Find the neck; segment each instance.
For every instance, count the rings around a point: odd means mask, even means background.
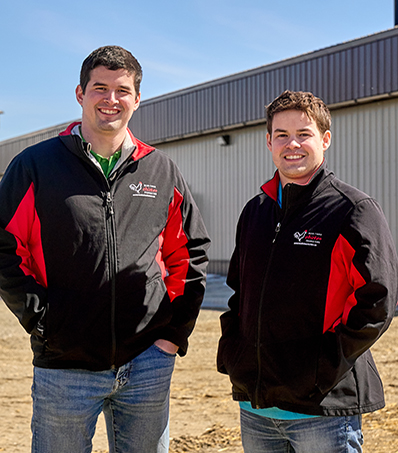
[[[126,136],[126,130],[116,133],[118,134],[105,134],[92,133],[84,128],[84,124],[82,124],[82,134],[85,140],[90,143],[93,151],[103,157],[108,158],[116,152],[121,149]]]
[[[322,163],[308,176],[304,178],[299,179],[295,179],[285,178],[279,171],[279,177],[283,188],[288,183],[292,183],[303,186],[309,184],[309,183],[315,174],[321,166],[323,162],[322,160]]]

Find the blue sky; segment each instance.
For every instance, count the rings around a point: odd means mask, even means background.
[[[0,34],[1,52],[0,75],[0,110],[5,111],[0,117],[0,141],[79,118],[81,111],[74,94],[82,61],[92,50],[103,45],[114,44],[123,46],[134,54],[143,67],[142,100],[190,86],[389,29],[394,27],[394,0],[337,0],[331,1],[307,0],[168,0],[130,1],[118,0],[71,0],[63,2],[43,0],[0,0]]]

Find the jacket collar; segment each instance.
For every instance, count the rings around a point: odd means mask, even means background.
[[[291,183],[286,184],[283,190],[284,194],[289,190],[289,202],[294,204],[303,202],[316,195],[324,189],[328,184],[330,180],[334,178],[334,174],[327,169],[327,163],[325,158],[321,165],[312,176],[308,184],[302,185]],[[266,182],[261,188],[264,193],[274,200],[277,201],[279,183],[280,183],[280,179],[278,169],[272,179]]]
[[[147,155],[156,149],[151,146],[146,144],[135,138],[131,131],[127,128],[126,138],[123,144],[122,149],[122,156],[131,155],[132,159],[136,161]],[[67,136],[80,135],[76,133],[77,128],[82,124],[78,121],[72,123],[62,132],[58,135],[62,138]]]

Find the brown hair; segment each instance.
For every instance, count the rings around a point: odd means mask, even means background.
[[[110,70],[125,69],[130,75],[134,75],[134,86],[137,97],[139,95],[142,78],[142,70],[141,66],[135,57],[130,52],[123,48],[118,46],[104,46],[93,51],[84,61],[81,68],[80,77],[80,85],[84,94],[88,83],[90,79],[92,70],[99,66],[104,66]]]
[[[314,120],[322,136],[331,126],[331,114],[325,103],[319,98],[309,92],[293,91],[286,90],[266,107],[267,129],[270,135],[272,134],[272,121],[275,114],[288,110],[298,110],[303,112],[310,118]]]

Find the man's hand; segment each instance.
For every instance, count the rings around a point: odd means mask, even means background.
[[[166,352],[170,354],[176,354],[179,348],[178,346],[171,342],[167,340],[159,339],[160,340],[156,340],[154,344],[161,349]]]

